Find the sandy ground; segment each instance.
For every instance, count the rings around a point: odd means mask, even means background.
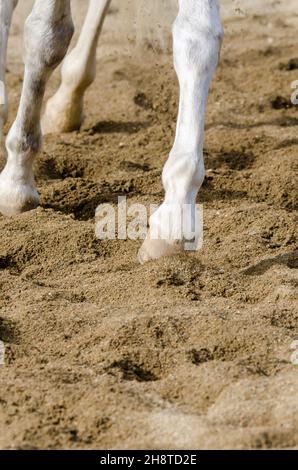
[[[0,366],[0,448],[85,448],[204,448],[239,449],[298,448],[298,367],[291,346],[298,339],[296,222],[297,194],[298,116],[296,107],[290,106],[291,82],[298,79],[298,70],[290,60],[298,56],[297,47],[298,16],[294,1],[222,2],[226,34],[221,63],[209,98],[205,151],[207,177],[197,202],[204,203],[205,237],[203,250],[139,266],[135,261],[139,241],[97,241],[94,235],[94,210],[101,201],[115,204],[118,195],[127,195],[131,202],[158,203],[162,200],[161,171],[172,141],[177,103],[177,86],[169,55],[132,53],[114,34],[119,16],[116,9],[109,16],[98,54],[98,75],[86,98],[86,119],[80,132],[46,137],[44,151],[36,163],[37,182],[41,197],[41,208],[13,219],[0,218],[0,338],[6,345],[5,365]],[[32,2],[23,0],[16,11],[9,48],[8,77],[11,124],[17,107],[23,72],[21,57],[23,19]],[[85,4],[77,1],[74,6],[76,24],[82,21]],[[58,85],[59,75],[55,73],[48,91],[50,95]]]

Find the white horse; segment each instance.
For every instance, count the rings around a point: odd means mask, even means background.
[[[41,120],[41,109],[46,85],[52,72],[65,57],[74,29],[71,16],[70,0],[35,0],[34,6],[25,24],[25,74],[20,102],[16,118],[6,138],[7,162],[0,176],[0,210],[2,214],[11,216],[35,208],[39,201],[32,168],[34,158],[41,149],[42,132],[65,132],[79,128],[81,123],[84,92],[94,79],[97,43],[111,0],[90,0],[88,12],[77,44],[63,62],[61,86],[56,93],[47,103],[44,116]],[[204,179],[203,143],[205,110],[210,83],[217,66],[223,34],[220,17],[218,0],[178,0],[178,14],[173,26],[173,40],[174,64],[180,87],[180,100],[175,141],[163,171],[164,201],[150,219],[150,229],[138,255],[141,262],[161,257],[183,249],[195,226],[198,231],[195,207],[197,194]],[[5,87],[6,52],[10,23],[17,0],[0,0],[0,138],[7,115],[7,101]],[[177,211],[185,205],[193,209],[182,234]],[[157,6],[160,0],[148,0],[151,4]],[[164,222],[171,220],[170,232]],[[151,236],[153,232],[159,234],[159,239]],[[177,0],[167,0],[171,4]]]

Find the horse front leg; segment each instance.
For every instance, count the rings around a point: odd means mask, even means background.
[[[25,74],[20,102],[16,118],[10,130],[6,140],[7,158],[6,164],[0,176],[0,211],[5,215],[14,215],[36,207],[39,199],[35,186],[33,171],[33,159],[39,151],[41,146],[41,138],[40,115],[46,84],[52,72],[62,60],[65,55],[73,33],[73,25],[71,17],[70,0],[36,0],[31,13],[25,23]]]
[[[3,127],[7,119],[8,111],[8,105],[6,89],[5,83],[6,67],[7,48],[9,33],[13,12],[18,0],[0,0],[0,144],[2,143],[3,137]]]
[[[165,190],[164,202],[150,218],[150,227],[148,235],[139,252],[139,261],[143,262],[180,251],[185,249],[188,241],[198,236],[202,229],[196,213],[196,197],[204,179],[204,171],[203,148],[205,111],[210,84],[217,66],[223,33],[220,20],[218,0],[179,0],[179,13],[173,27],[174,65],[179,80],[180,90],[180,101],[175,141],[163,171],[163,183]]]

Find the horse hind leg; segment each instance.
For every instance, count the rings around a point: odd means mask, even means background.
[[[70,132],[79,129],[83,120],[83,108],[85,91],[91,85],[94,80],[96,71],[96,50],[98,41],[102,28],[111,0],[90,0],[88,10],[79,39],[77,44],[67,56],[63,63],[61,73],[61,84],[55,95],[48,100],[42,120],[42,128],[43,134],[65,132]]]

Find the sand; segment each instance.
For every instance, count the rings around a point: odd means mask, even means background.
[[[11,219],[0,217],[0,339],[5,345],[5,364],[0,366],[0,448],[11,449],[114,449],[153,448],[206,449],[298,448],[298,367],[294,341],[298,339],[297,280],[297,182],[298,120],[297,107],[290,105],[291,83],[298,78],[298,69],[289,70],[289,61],[297,56],[298,17],[294,2],[267,1],[223,2],[223,16],[226,33],[221,62],[211,90],[206,121],[205,157],[207,176],[197,201],[204,206],[204,245],[201,251],[167,258],[141,266],[135,262],[139,241],[98,241],[94,234],[94,210],[100,202],[116,204],[118,195],[127,195],[129,202],[158,203],[162,200],[161,171],[173,139],[177,102],[177,86],[170,55],[147,52],[146,56],[114,36],[119,15],[115,7],[109,16],[98,52],[98,71],[96,81],[86,95],[86,119],[79,133],[46,136],[43,151],[36,163],[37,184],[42,199],[38,209]],[[17,108],[23,73],[21,57],[23,20],[32,2],[23,0],[16,11],[9,48],[8,73],[11,124]],[[74,5],[76,25],[82,21],[85,5],[77,0]],[[60,81],[56,72],[46,94],[52,94]]]

